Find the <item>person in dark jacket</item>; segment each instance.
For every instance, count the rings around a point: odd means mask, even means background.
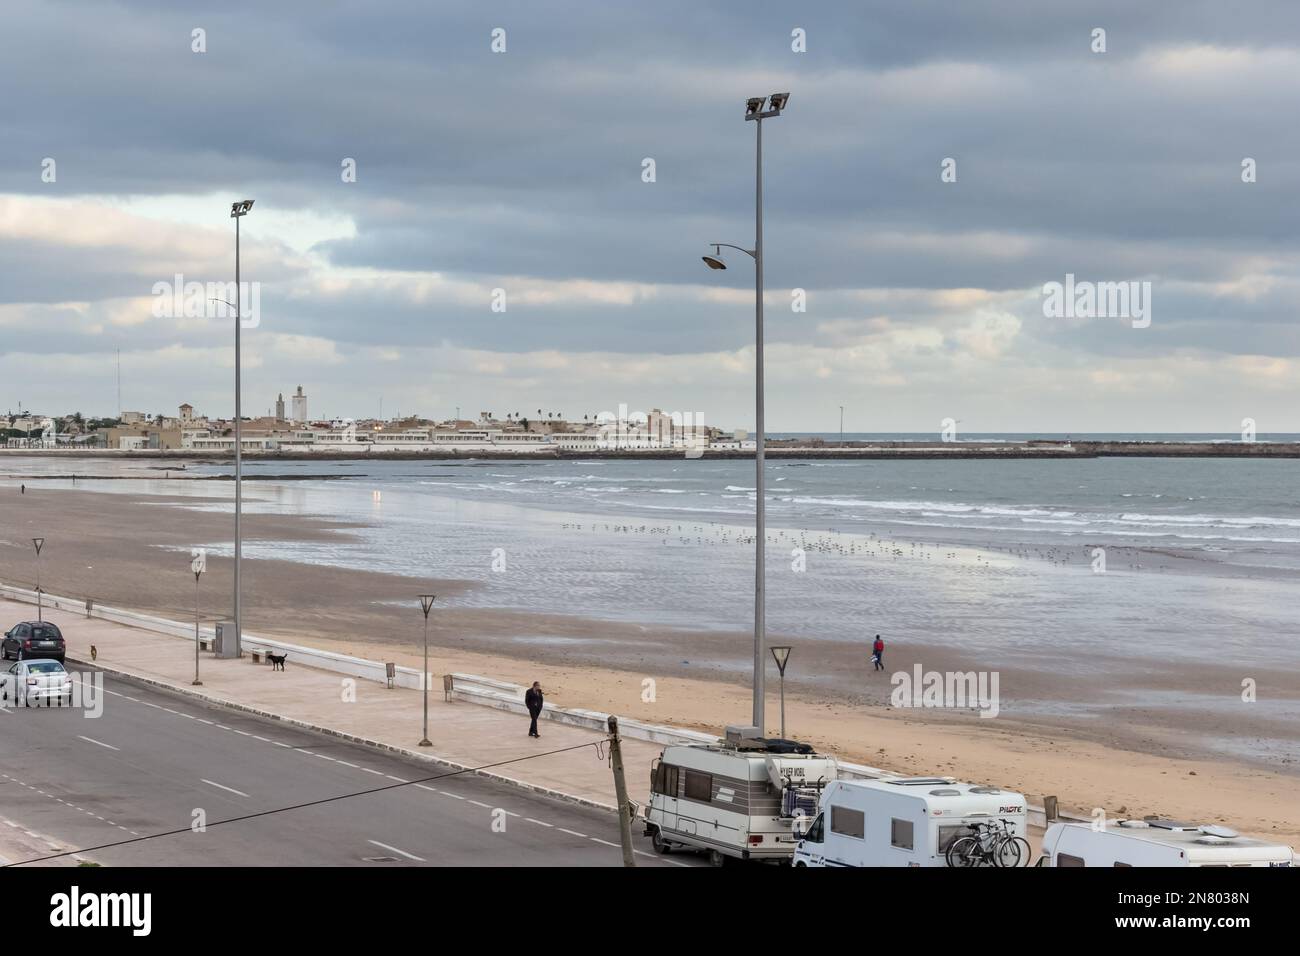
[[[525,695],[524,701],[531,718],[529,737],[540,738],[537,727],[537,721],[542,711],[544,703],[544,696],[539,682],[535,681]]]

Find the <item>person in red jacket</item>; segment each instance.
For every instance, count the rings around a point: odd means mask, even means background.
[[[877,634],[873,646],[872,662],[876,671],[880,671],[884,669],[883,664],[883,657],[884,643],[879,634]]]

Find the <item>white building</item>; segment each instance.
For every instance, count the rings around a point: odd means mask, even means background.
[[[291,398],[291,419],[294,423],[301,424],[306,424],[308,420],[307,403],[307,398],[300,384],[295,393]]]

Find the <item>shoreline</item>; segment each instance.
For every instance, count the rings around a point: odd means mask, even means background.
[[[983,441],[926,442],[908,441],[853,442],[843,445],[801,444],[789,439],[767,439],[764,456],[775,459],[912,460],[1030,460],[1091,459],[1111,457],[1148,458],[1239,458],[1300,459],[1300,442],[1162,441]],[[578,451],[552,448],[535,451],[456,450],[390,450],[358,452],[314,451],[295,452],[252,450],[243,453],[244,461],[487,460],[691,460],[682,449],[607,449]],[[204,463],[234,461],[234,454],[228,451],[90,449],[0,448],[0,456],[127,460],[171,460]],[[695,459],[755,460],[755,451],[723,448],[706,450]]]

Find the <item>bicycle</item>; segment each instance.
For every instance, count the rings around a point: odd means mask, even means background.
[[[1027,865],[1032,853],[1028,841],[1010,832],[1008,820],[968,824],[973,833],[954,840],[946,850],[946,861],[949,867],[974,867],[986,865],[1007,868]]]

